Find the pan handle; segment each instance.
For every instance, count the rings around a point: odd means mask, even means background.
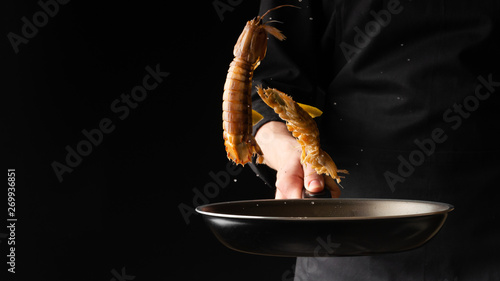
[[[331,195],[330,191],[325,187],[322,191],[314,193],[309,191],[304,188],[303,187],[302,197],[305,198],[332,198]]]

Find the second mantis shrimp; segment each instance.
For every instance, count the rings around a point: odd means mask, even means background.
[[[343,178],[337,174],[339,173],[349,174],[347,170],[339,170],[330,156],[320,148],[319,137],[319,130],[316,123],[312,118],[323,114],[320,110],[310,106],[297,103],[289,96],[284,93],[277,90],[269,88],[265,90],[258,86],[257,92],[263,101],[275,111],[279,115],[281,119],[285,120],[287,128],[292,134],[300,145],[302,150],[301,157],[301,163],[312,166],[318,174],[324,174],[328,175],[340,183],[340,178]]]

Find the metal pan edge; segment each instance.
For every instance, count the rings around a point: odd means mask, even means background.
[[[206,216],[240,219],[269,220],[303,221],[339,221],[362,220],[389,219],[426,216],[449,213],[454,210],[454,206],[450,204],[446,203],[430,201],[405,199],[390,199],[368,198],[344,198],[324,199],[318,198],[320,199],[274,199],[252,200],[246,200],[225,202],[213,203],[196,207],[196,212]],[[207,209],[225,205],[226,206],[246,204],[266,204],[272,202],[274,204],[278,204],[288,202],[301,202],[299,201],[314,202],[335,202],[340,203],[344,201],[349,202],[357,201],[400,203],[413,203],[425,205],[425,204],[440,207],[442,210],[431,212],[424,212],[411,214],[379,216],[351,216],[347,217],[325,216],[311,217],[289,216],[271,216],[242,215],[238,214],[222,213],[207,211]]]

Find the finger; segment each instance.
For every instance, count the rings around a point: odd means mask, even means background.
[[[275,200],[276,199],[286,199],[285,195],[281,192],[279,188],[276,188]]]
[[[326,187],[330,190],[333,199],[334,198],[339,198],[341,194],[341,190],[339,186],[334,179],[328,176],[324,176],[325,180]]]
[[[316,171],[309,165],[303,167],[304,177],[304,181],[303,183],[305,188],[309,191],[315,193],[320,192],[323,190],[324,186],[324,178],[322,175],[318,175]]]
[[[300,198],[302,197],[303,179],[303,173],[302,168],[299,161],[298,165],[294,165],[282,168],[283,169],[278,170],[277,175],[276,187],[277,189],[276,195],[276,199],[287,199]]]

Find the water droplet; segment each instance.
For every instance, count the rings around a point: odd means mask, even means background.
[[[359,163],[354,164],[357,166],[359,166]]]
[[[338,104],[335,102],[332,104],[336,106]]]
[[[405,45],[402,43],[399,45],[402,47]]]
[[[260,204],[256,204],[257,208],[259,205]]]
[[[310,17],[309,20],[313,20],[313,17]]]
[[[302,0],[298,0],[298,2],[302,2]]]
[[[236,178],[232,181],[237,182],[237,179]]]
[[[287,204],[286,200],[285,202],[284,200],[284,204]]]
[[[269,20],[272,20],[272,17],[269,17]]]
[[[380,71],[380,74],[383,74],[383,71]]]
[[[407,60],[409,63],[410,59],[410,58],[408,58]]]
[[[397,100],[400,100],[402,98],[398,97],[397,96]]]
[[[359,150],[362,152],[365,150],[361,149]]]
[[[316,203],[313,201],[310,203],[313,205]]]

